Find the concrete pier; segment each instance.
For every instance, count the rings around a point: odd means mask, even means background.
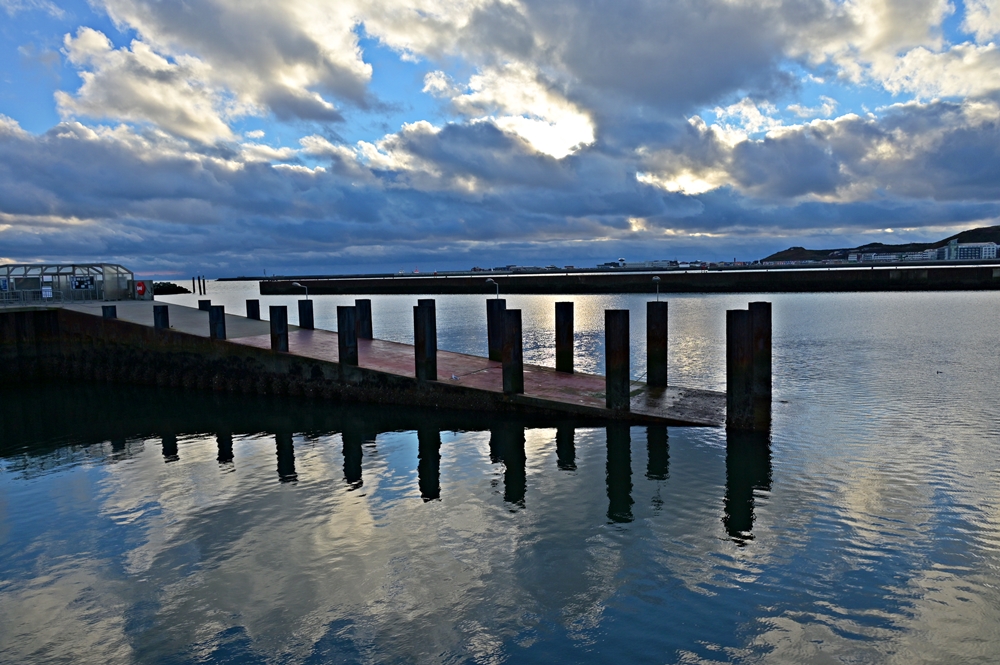
[[[606,383],[606,403],[608,409],[620,411],[628,411],[630,406],[630,385],[629,310],[605,310]]]
[[[555,363],[557,371],[572,373],[574,368],[574,302],[556,302],[555,307]]]
[[[504,393],[511,395],[524,393],[524,374],[522,340],[522,325],[521,310],[503,310],[503,333],[502,364],[503,386]]]
[[[648,386],[664,387],[668,386],[668,302],[650,301],[647,305],[646,327],[647,337],[647,381]]]
[[[506,309],[506,299],[487,299],[487,326],[488,348],[488,357],[490,360],[500,362],[502,358],[503,348],[503,334],[504,324],[503,313]]]
[[[345,350],[342,356],[339,333],[326,330],[306,330],[287,324],[287,307],[273,306],[269,323],[223,312],[227,340],[210,340],[209,312],[171,304],[169,326],[153,329],[154,309],[168,306],[146,301],[117,302],[118,320],[103,320],[101,303],[80,303],[58,307],[0,312],[0,382],[16,383],[40,377],[76,378],[130,384],[176,386],[194,390],[298,396],[306,399],[464,410],[479,413],[517,412],[540,415],[558,424],[560,418],[619,419],[637,423],[691,426],[721,426],[725,421],[725,394],[681,387],[660,388],[626,380],[627,410],[607,408],[607,377],[576,371],[571,374],[548,367],[521,363],[521,392],[513,392],[510,373],[505,387],[503,363],[476,356],[437,350],[436,359],[438,379],[417,380],[414,345],[375,339],[356,339],[357,361]],[[572,457],[561,443],[560,458],[570,465]]]
[[[272,351],[288,353],[289,349],[289,341],[287,317],[287,306],[275,306],[273,305],[269,307],[270,347]]]

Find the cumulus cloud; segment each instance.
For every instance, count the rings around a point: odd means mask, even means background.
[[[471,77],[465,91],[441,72],[432,72],[426,76],[424,90],[438,96],[450,97],[453,107],[463,115],[480,120],[489,119],[498,127],[521,138],[538,151],[559,159],[595,141],[594,124],[585,112],[543,82],[537,72],[524,64],[509,64],[503,67],[491,68]]]
[[[963,29],[974,35],[977,41],[981,43],[990,41],[995,36],[1000,33],[1000,0],[965,0],[965,17],[963,21]]]
[[[145,43],[133,41],[130,48],[114,49],[109,39],[102,33],[90,28],[81,28],[75,36],[66,35],[65,50],[69,61],[80,68],[83,84],[75,96],[58,90],[55,97],[63,115],[78,115],[151,123],[180,136],[207,143],[231,139],[233,135],[219,108],[223,103],[222,94],[204,84],[205,66],[195,58],[183,57],[172,62],[155,53]]]

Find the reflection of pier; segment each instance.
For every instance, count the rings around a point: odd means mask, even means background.
[[[593,428],[592,422],[496,414],[347,405],[318,406],[283,397],[231,396],[149,388],[131,388],[92,384],[80,386],[39,386],[4,392],[5,409],[12,417],[0,420],[0,457],[24,459],[27,466],[33,456],[42,460],[65,445],[66,435],[101,446],[106,441],[108,459],[123,459],[143,440],[156,442],[156,453],[172,466],[185,458],[185,441],[215,439],[217,464],[229,471],[239,467],[239,455],[234,453],[234,438],[267,436],[272,438],[277,482],[290,482],[309,475],[295,455],[296,441],[341,434],[344,482],[351,489],[362,488],[365,452],[384,432],[414,432],[414,493],[424,501],[440,500],[446,493],[442,483],[442,432],[488,431],[490,462],[503,465],[496,482],[504,502],[514,509],[524,508],[531,481],[527,474],[528,458],[536,448],[526,449],[527,429],[544,429],[552,433],[545,455],[551,455],[552,473],[579,475],[579,427]],[[653,509],[662,509],[661,492],[668,488],[671,475],[667,427],[658,424],[635,428],[619,421],[606,422],[606,443],[603,466],[608,522],[624,524],[636,520],[636,478],[654,481]],[[722,523],[726,534],[741,545],[751,541],[760,496],[772,487],[769,433],[727,432]],[[93,419],[89,406],[100,401],[143,405],[114,419]],[[635,453],[646,447],[645,473],[633,467]],[[61,409],[40,410],[37,404],[62,404]]]

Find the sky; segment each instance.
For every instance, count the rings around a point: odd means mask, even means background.
[[[790,246],[819,248],[937,240],[964,229],[1000,223],[1000,0],[281,0],[0,0],[0,262],[117,262],[151,278],[451,270],[512,264],[591,266],[611,260],[754,260]]]

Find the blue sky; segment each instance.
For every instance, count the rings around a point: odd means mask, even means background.
[[[790,246],[839,247],[864,243],[936,240],[963,229],[995,224],[1000,213],[1000,0],[674,0],[340,0],[158,2],[154,0],[0,0],[0,261],[117,261],[153,277],[241,274],[451,269],[499,265],[593,265],[610,259],[753,259]]]

